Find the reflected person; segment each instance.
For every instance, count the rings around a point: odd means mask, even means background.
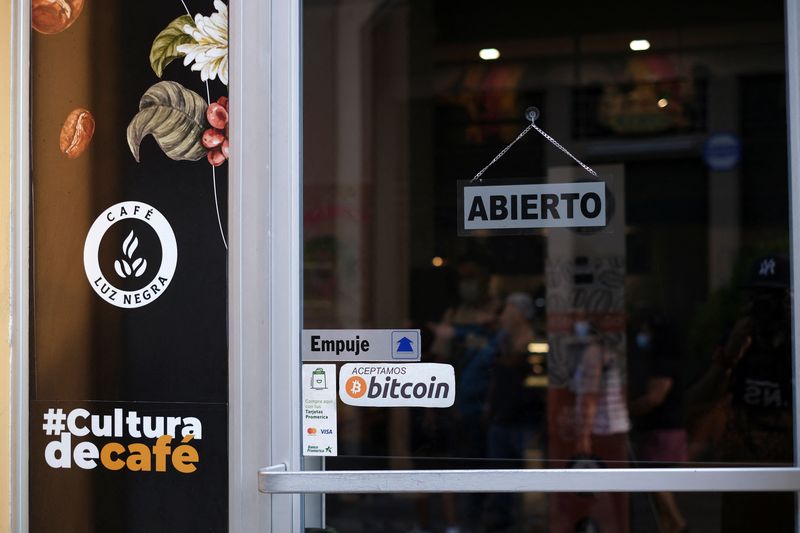
[[[576,397],[576,439],[574,452],[577,457],[588,457],[592,455],[595,447],[604,441],[625,439],[630,428],[630,424],[624,390],[622,371],[622,356],[612,344],[602,337],[588,320],[578,318],[574,325],[575,337],[582,346],[580,357],[573,378],[572,387]]]
[[[638,459],[645,462],[644,467],[666,467],[675,466],[688,461],[687,440],[684,417],[684,389],[680,354],[675,342],[675,335],[661,315],[653,312],[643,312],[632,320],[631,332],[636,332],[628,342],[631,370],[637,367],[641,371],[636,373],[644,387],[636,392],[630,404],[630,410],[637,431]],[[653,493],[653,501],[656,507],[659,530],[665,533],[679,533],[687,530],[686,521],[671,491]],[[629,382],[632,390],[634,384]]]
[[[528,345],[536,340],[532,322],[534,315],[533,299],[527,293],[517,292],[506,297],[505,305],[499,320],[500,329],[492,344],[487,411],[488,416],[487,451],[489,458],[501,460],[494,464],[495,468],[523,468],[525,455],[533,437],[541,433],[544,411],[543,390],[526,386],[526,378],[531,375]],[[499,493],[488,496],[485,523],[489,532],[514,525],[513,494]]]
[[[791,297],[789,280],[790,266],[787,257],[772,255],[757,260],[753,265],[745,290],[746,304],[741,318],[736,322],[726,340],[715,349],[712,364],[701,380],[690,391],[694,409],[719,414],[703,417],[703,423],[715,426],[713,433],[698,427],[698,433],[719,434],[719,440],[709,443],[719,461],[741,464],[792,465],[793,458]],[[794,531],[794,496],[786,493],[726,493],[723,498],[723,533],[749,531],[750,519],[758,512],[760,531]]]
[[[434,335],[430,350],[435,362],[452,364],[455,370],[457,387],[456,406],[443,410],[429,410],[425,415],[425,425],[436,433],[445,435],[440,452],[444,456],[473,459],[485,457],[486,437],[484,415],[485,400],[488,387],[488,367],[482,372],[473,371],[480,361],[478,356],[488,345],[494,334],[497,315],[497,301],[489,295],[490,270],[488,262],[479,256],[468,255],[461,258],[457,263],[459,303],[447,309],[440,322],[427,325]],[[446,533],[460,533],[455,495],[445,492],[442,496],[442,510],[447,526]],[[429,519],[429,499],[419,499],[417,512],[420,524],[414,531],[427,531]],[[482,495],[468,495],[467,522],[477,521]],[[469,463],[467,467],[479,468],[480,465]]]

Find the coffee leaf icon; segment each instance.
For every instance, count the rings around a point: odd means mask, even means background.
[[[123,269],[119,260],[115,260],[114,265],[115,270],[117,274],[118,275],[122,278],[123,278],[127,277],[123,270]]]
[[[123,252],[128,259],[133,259],[133,254],[138,246],[138,238],[136,238],[133,231],[131,231],[123,243]]]

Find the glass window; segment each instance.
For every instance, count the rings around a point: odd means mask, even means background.
[[[326,461],[330,469],[421,468],[554,468],[575,467],[772,466],[793,464],[790,243],[783,3],[737,2],[722,9],[697,2],[683,7],[630,0],[608,7],[569,1],[556,4],[404,0],[395,2],[306,0],[303,5],[303,142],[304,328],[419,328],[422,335],[422,361],[453,365],[456,384],[456,403],[448,409],[350,407],[339,402],[339,456]],[[481,233],[459,236],[459,180],[470,180],[526,128],[525,110],[532,105],[542,111],[535,124],[598,173],[605,190],[606,223],[600,228],[541,228],[523,234]],[[536,131],[529,132],[483,174],[481,183],[549,184],[597,181]],[[462,523],[491,519],[493,498],[458,497],[446,505]],[[628,496],[622,494],[614,511],[628,525]],[[558,508],[563,495],[547,498],[551,515]],[[776,514],[794,512],[775,499]]]
[[[624,523],[596,513],[597,502],[614,498],[615,494],[574,493],[557,495],[537,493],[469,495],[463,497],[481,497],[490,502],[507,500],[511,504],[509,514],[495,517],[491,526],[486,528],[478,527],[449,531],[489,531],[516,532],[565,531],[573,532],[612,531],[702,531],[708,533],[731,532],[749,533],[753,531],[753,507],[761,505],[772,505],[777,501],[791,511],[794,504],[794,493],[742,493],[726,494],[702,492],[698,493],[655,494],[639,493],[618,494],[626,501],[625,511],[627,518]],[[451,514],[441,497],[437,501],[429,495],[394,496],[390,495],[328,495],[328,530],[307,529],[311,532],[332,531],[360,531],[379,530],[386,527],[387,516],[391,516],[392,531],[445,531]],[[794,532],[794,516],[790,513],[759,515],[757,529],[767,531]],[[553,516],[554,499],[559,499],[568,506],[559,508],[560,516]],[[613,529],[597,529],[609,523]]]

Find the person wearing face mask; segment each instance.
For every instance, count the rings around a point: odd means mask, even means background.
[[[531,296],[522,292],[515,292],[508,296],[499,319],[499,330],[488,353],[490,380],[487,404],[488,429],[487,434],[487,456],[495,461],[496,468],[522,468],[526,450],[532,439],[540,436],[545,412],[542,389],[533,389],[525,385],[526,379],[531,373],[528,345],[536,340],[532,321],[534,317],[534,305]],[[484,523],[488,531],[508,530],[514,523],[514,495],[506,493],[491,494],[487,499],[486,512]]]
[[[488,373],[468,373],[464,375],[466,369],[475,365],[476,358],[489,344],[495,335],[498,303],[489,293],[489,267],[477,257],[466,256],[459,261],[458,268],[459,281],[458,285],[459,303],[446,311],[440,323],[428,325],[434,334],[434,340],[430,349],[436,361],[452,364],[455,370],[459,394],[456,401],[456,409],[461,418],[470,419],[482,416],[488,383]],[[467,456],[483,456],[483,445]]]
[[[428,433],[443,436],[436,439],[434,454],[462,459],[460,465],[467,468],[480,468],[486,465],[474,460],[486,458],[486,423],[485,419],[486,397],[489,384],[489,362],[485,357],[486,350],[491,350],[491,342],[495,335],[498,303],[489,293],[490,271],[488,261],[478,254],[461,257],[457,264],[459,304],[447,309],[440,322],[427,324],[434,337],[429,352],[434,361],[453,365],[456,377],[456,403],[452,408],[440,410],[426,410],[421,424]],[[461,533],[456,498],[454,494],[444,493],[442,497],[442,513],[447,523],[446,533]],[[478,522],[484,494],[464,495],[464,523]],[[413,531],[428,531],[430,500],[422,497],[417,504],[418,524]]]
[[[584,320],[576,320],[573,326],[575,337],[582,339],[587,339],[591,332],[591,326],[588,320],[582,319]]]
[[[547,389],[548,453],[553,468],[584,469],[625,468],[628,464],[628,434],[630,423],[627,409],[625,363],[627,351],[621,315],[593,309],[592,302],[585,300],[578,300],[569,315],[563,315],[551,325],[549,340],[550,376],[556,376]],[[575,492],[554,494],[549,499],[550,530],[563,533],[599,531],[629,532],[629,494],[617,492]]]
[[[623,389],[624,385],[622,376],[621,359],[615,348],[609,345],[586,318],[578,318],[574,322],[575,343],[581,346],[581,355],[573,377],[572,388],[576,396],[576,432],[575,453],[576,457],[587,457],[592,455],[595,444],[612,444],[611,448],[620,448],[613,445],[613,441],[625,439],[630,428],[630,422]]]
[[[625,395],[624,362],[624,340],[618,333],[598,331],[591,319],[602,318],[601,314],[590,315],[584,310],[577,310],[573,326],[573,337],[568,341],[569,349],[575,356],[575,365],[569,387],[574,396],[574,408],[572,420],[572,452],[568,464],[568,468],[590,468],[623,467],[627,465],[627,441],[630,424]],[[629,504],[627,494],[621,493],[581,493],[571,499],[566,495],[555,504],[557,509],[569,509],[572,522],[567,531],[595,531],[599,523],[604,523],[604,528],[622,533],[628,531]]]
[[[632,320],[631,337],[628,342],[630,374],[639,379],[629,381],[632,398],[629,408],[634,420],[638,446],[638,460],[643,462],[645,467],[667,467],[688,461],[687,435],[684,418],[684,387],[679,354],[674,342],[674,336],[661,316],[651,312],[645,312]],[[672,493],[660,492],[653,495],[660,531],[667,533],[687,531],[686,521]]]
[[[486,261],[477,256],[464,256],[457,264],[458,282],[458,304],[447,309],[439,323],[429,325],[436,337],[430,351],[439,359],[450,360],[458,358],[459,351],[480,348],[484,345],[487,338],[491,336],[499,304],[489,293],[490,270]]]

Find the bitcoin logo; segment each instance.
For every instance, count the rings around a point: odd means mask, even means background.
[[[367,389],[366,381],[362,378],[358,376],[353,376],[348,379],[345,384],[345,389],[348,395],[354,398],[360,398],[366,393]]]

